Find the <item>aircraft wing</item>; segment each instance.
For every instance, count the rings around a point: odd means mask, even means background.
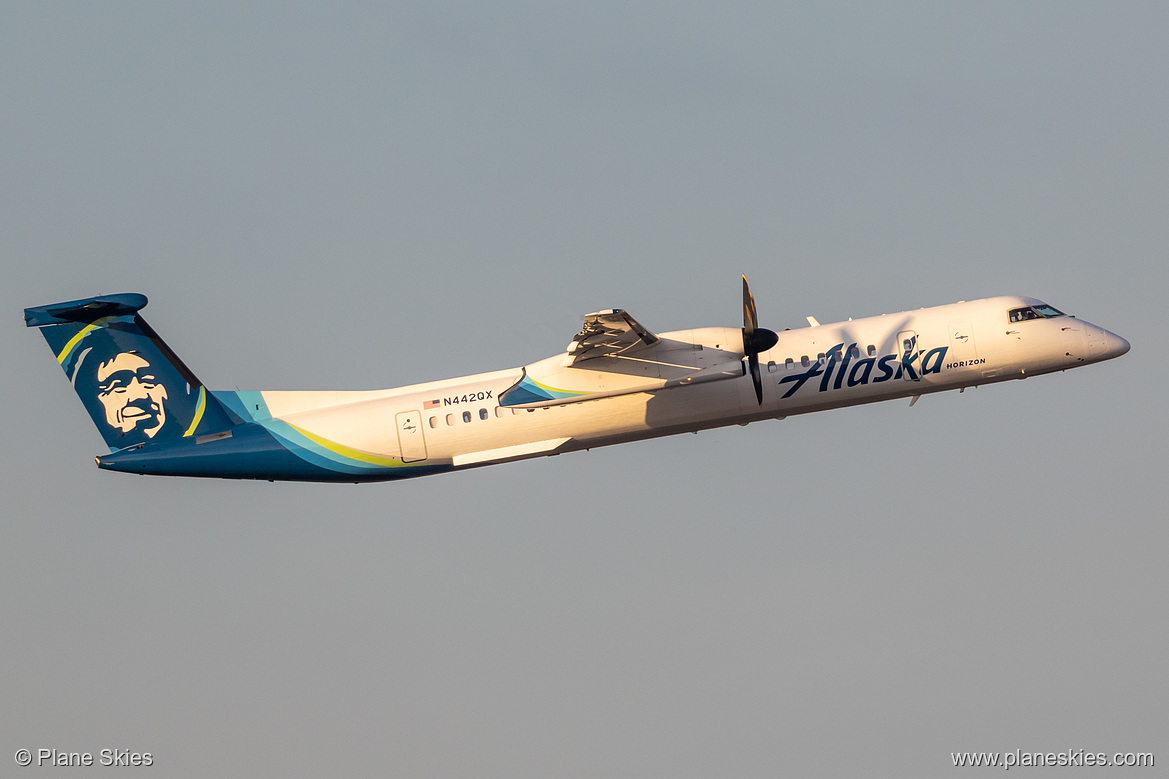
[[[586,360],[630,354],[657,345],[661,339],[641,325],[623,309],[611,309],[586,315],[582,328],[573,338],[567,349],[569,360],[565,367],[576,366]]]
[[[568,345],[565,354],[525,366],[519,379],[499,396],[500,407],[532,408],[575,403],[603,398],[741,377],[743,372],[741,351],[706,347],[684,340],[661,337],[647,330],[623,309],[611,309],[586,315],[583,326]],[[739,341],[736,329],[734,341]]]

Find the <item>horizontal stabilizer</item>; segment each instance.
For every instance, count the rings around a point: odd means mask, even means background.
[[[135,293],[120,294],[87,298],[43,306],[27,308],[24,310],[26,326],[33,327],[70,322],[90,323],[105,317],[132,315],[148,304],[146,296]]]

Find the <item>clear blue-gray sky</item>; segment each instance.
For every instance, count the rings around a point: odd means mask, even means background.
[[[1169,5],[1155,2],[811,3],[4,3],[0,39],[0,343],[5,354],[0,539],[0,766],[20,748],[150,751],[154,776],[939,776],[957,751],[1146,751],[1169,763],[1166,364],[1169,221]],[[1114,362],[1007,385],[636,444],[396,484],[334,486],[136,478],[95,469],[102,443],[38,333],[22,328],[22,307],[116,291],[148,294],[147,318],[211,388],[380,388],[523,364],[562,349],[587,311],[624,306],[652,330],[738,323],[740,272],[751,279],[763,324],[778,329],[1006,293],[1031,294],[1129,338],[1133,352]]]

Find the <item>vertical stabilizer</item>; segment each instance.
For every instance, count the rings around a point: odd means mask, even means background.
[[[227,430],[234,425],[223,407],[138,313],[148,302],[141,294],[117,294],[24,309],[26,326],[39,327],[55,356],[111,450],[153,442],[160,442]]]

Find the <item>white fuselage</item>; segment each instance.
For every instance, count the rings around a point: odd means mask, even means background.
[[[1108,359],[1128,351],[1128,342],[1104,329],[1067,315],[1011,323],[1007,311],[1040,302],[1021,297],[1001,297],[783,331],[776,346],[760,355],[764,397],[760,406],[748,376],[533,408],[501,407],[497,399],[522,376],[519,368],[381,391],[300,392],[277,391],[261,393],[269,415],[323,440],[354,450],[410,463],[469,467],[760,420],[1028,377]],[[739,328],[706,328],[659,334],[684,350],[713,355],[743,354]],[[605,374],[594,377],[603,391]]]

